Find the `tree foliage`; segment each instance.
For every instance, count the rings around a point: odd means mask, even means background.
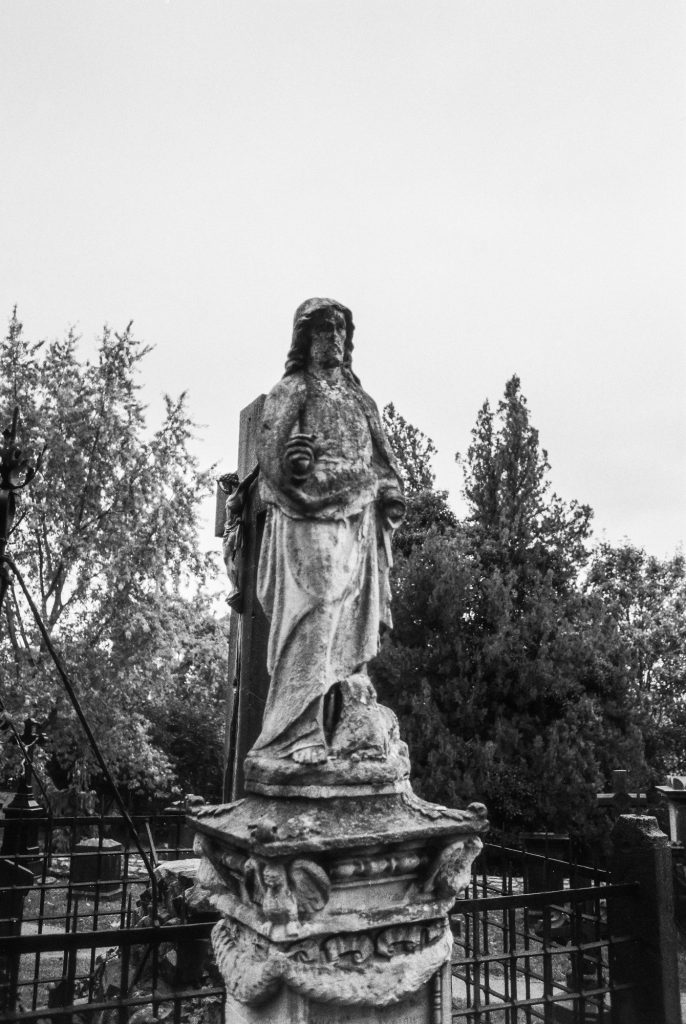
[[[425,491],[434,489],[435,475],[431,466],[431,459],[437,452],[433,441],[405,419],[395,408],[392,402],[384,407],[382,415],[384,430],[398,463],[407,499]]]
[[[540,447],[538,431],[530,424],[528,408],[518,376],[513,376],[507,383],[495,414],[486,400],[479,412],[466,458],[462,460],[465,474],[464,491],[469,509],[468,521],[471,525],[484,562],[488,566],[516,576],[516,596],[519,607],[523,606],[535,580],[550,574],[550,585],[557,591],[562,591],[577,578],[588,557],[587,543],[590,537],[592,512],[589,506],[573,501],[566,503],[550,490],[548,453]]]
[[[405,519],[394,537],[394,544],[399,551],[407,555],[415,545],[421,544],[430,528],[443,532],[456,526],[457,520],[449,505],[447,491],[435,490],[435,476],[430,462],[436,450],[433,440],[411,424],[389,403],[383,410],[383,426],[398,464],[403,483],[407,505]]]
[[[592,830],[597,795],[612,769],[620,765],[645,778],[643,747],[637,719],[628,703],[621,637],[598,592],[585,592],[581,581],[589,556],[591,510],[586,506],[562,500],[550,490],[548,457],[541,446],[517,377],[511,378],[495,413],[486,402],[480,411],[463,465],[468,516],[448,531],[431,529],[396,561],[394,631],[373,667],[381,697],[397,710],[411,749],[416,786],[427,796],[454,804],[484,799],[495,822],[506,829],[568,829],[587,836]]]
[[[55,342],[28,343],[15,311],[0,353],[0,409],[7,420],[15,404],[21,409],[21,445],[33,459],[46,444],[42,473],[24,494],[10,542],[10,552],[27,580],[46,627],[65,659],[87,716],[117,781],[133,792],[168,794],[178,778],[179,764],[163,714],[175,703],[187,720],[219,702],[223,661],[223,631],[213,618],[205,587],[215,570],[211,558],[200,551],[198,540],[198,506],[210,486],[210,475],[200,470],[188,447],[194,426],[187,415],[185,397],[165,399],[164,419],[156,431],[147,431],[137,374],[148,349],[134,338],[130,325],[120,334],[104,328],[95,361],[82,361],[74,332]],[[92,782],[94,762],[27,609],[15,585],[4,607],[0,653],[5,701],[17,718],[28,712],[43,723],[48,741],[44,756],[56,784],[84,788]],[[215,729],[208,734],[205,749],[219,750],[215,712]]]
[[[586,582],[587,592],[602,602],[620,638],[623,657],[622,669],[627,683],[627,695],[640,720],[646,755],[654,779],[659,781],[665,773],[683,773],[686,760],[686,561],[682,553],[662,561],[627,541],[617,546],[602,542],[594,553]]]

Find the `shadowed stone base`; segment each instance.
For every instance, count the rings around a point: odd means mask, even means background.
[[[314,1002],[284,987],[275,998],[257,1007],[249,1007],[228,995],[226,1005],[226,1022],[232,1024],[284,1024],[294,1022],[301,1024],[433,1024],[441,1018],[436,1016],[438,1008],[436,989],[436,982],[432,980],[406,1000],[400,1008],[397,1004],[383,1007],[361,1006],[344,1006],[328,1003]]]
[[[364,796],[344,797],[318,787],[318,799],[297,796],[286,799],[253,793],[233,804],[200,808],[192,822],[196,830],[196,851],[201,854],[196,899],[206,901],[223,916],[212,933],[215,953],[229,993],[226,1021],[267,1024],[278,1021],[318,1022],[330,1024],[430,1024],[449,1020],[450,1001],[436,981],[450,958],[452,939],[447,916],[456,896],[469,882],[472,862],[481,848],[480,834],[488,829],[484,806],[476,804],[461,812],[419,800],[406,782],[400,793],[378,793],[368,785]]]

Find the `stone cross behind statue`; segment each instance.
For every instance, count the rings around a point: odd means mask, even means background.
[[[228,601],[232,609],[229,633],[229,678],[226,718],[224,788],[225,799],[236,800],[244,795],[243,761],[259,735],[269,686],[269,677],[266,665],[269,624],[257,598],[257,566],[267,507],[260,499],[255,475],[257,442],[265,396],[260,395],[240,413],[238,471],[220,479],[217,498],[216,535],[223,538],[224,556],[231,585]]]

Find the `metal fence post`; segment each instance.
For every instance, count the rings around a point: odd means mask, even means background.
[[[0,1013],[10,1013],[14,1010],[17,999],[17,987],[19,972],[19,949],[8,940],[21,934],[24,901],[34,882],[33,872],[22,866],[4,858],[0,862]]]
[[[677,955],[677,939],[674,910],[671,853],[668,837],[660,830],[654,817],[628,814],[620,816],[613,829],[612,883],[638,881],[639,889],[636,900],[608,901],[610,935],[634,935],[635,941],[612,946],[610,966],[613,985],[628,984],[633,988],[612,992],[612,1024],[681,1024]]]

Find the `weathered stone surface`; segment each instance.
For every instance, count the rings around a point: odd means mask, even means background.
[[[193,818],[200,861],[191,900],[222,915],[212,935],[215,953],[227,985],[226,1021],[232,1024],[274,1024],[288,1020],[306,1024],[432,1024],[450,1021],[450,908],[467,882],[488,824],[483,804],[456,811],[421,800],[411,790],[409,756],[393,712],[379,705],[366,666],[376,652],[381,623],[390,624],[389,596],[390,536],[405,512],[400,479],[374,404],[351,370],[353,320],[348,309],[330,300],[313,299],[298,307],[285,377],[266,397],[257,449],[260,494],[267,507],[258,572],[258,597],[270,621],[268,664],[271,681],[260,735],[244,762],[246,797],[226,805],[198,807]]]
[[[197,882],[209,893],[209,903],[221,912],[273,941],[286,942],[296,934],[303,937],[326,934],[348,933],[443,918],[468,880],[471,863],[481,847],[480,835],[489,825],[480,810],[457,812],[420,801],[409,789],[395,796],[370,796],[363,799],[285,800],[251,796],[226,810],[204,807],[196,820],[196,850],[204,857]]]
[[[384,942],[384,930],[338,934],[324,940],[299,940],[288,945],[272,943],[242,925],[221,921],[213,930],[213,943],[218,964],[227,982],[227,991],[242,1003],[258,1004],[275,995],[284,984],[297,993],[317,1002],[334,1002],[341,1005],[369,1005],[378,1007],[396,1004],[428,982],[451,955],[452,935],[447,922],[438,922],[423,928],[395,928],[396,933],[404,932],[407,941]]]
[[[70,884],[76,889],[104,893],[114,893],[120,891],[122,870],[123,846],[116,840],[108,838],[87,838],[82,840],[73,848],[70,863]]]
[[[241,1002],[228,993],[226,1000],[226,1021],[232,1024],[284,1024],[291,1021],[300,1024],[433,1024],[440,1019],[435,1010],[434,985],[431,981],[406,998],[401,1005],[393,1004],[382,1006],[345,1005],[314,1001],[285,986],[271,999],[257,1006],[251,1006]]]
[[[227,805],[205,805],[196,814],[193,822],[197,832],[222,844],[229,835],[232,843],[245,854],[276,857],[332,851],[344,852],[359,847],[371,847],[405,841],[431,839],[448,841],[452,835],[481,835],[488,827],[484,805],[472,805],[466,810],[450,809],[422,800],[406,784],[401,794],[383,796],[373,795],[366,799],[353,800],[341,797],[317,800],[292,798],[287,801],[254,795]]]
[[[331,1021],[440,1020],[440,1016],[429,1016],[434,981],[449,958],[452,942],[447,913],[469,878],[471,865],[481,846],[480,834],[489,827],[482,805],[456,812],[421,800],[407,787],[401,794],[323,800],[269,798],[254,794],[225,807],[203,807],[196,813],[196,851],[202,855],[196,883],[205,895],[205,903],[220,913],[222,920],[212,935],[216,956],[228,987],[227,1019],[266,1022],[282,1019]],[[297,996],[302,1000],[299,1017],[278,1018]],[[398,1017],[382,1016],[382,1009],[398,1003]]]
[[[374,773],[388,758],[405,759],[391,712],[379,707],[365,668],[377,651],[380,621],[389,621],[388,544],[382,541],[401,520],[404,510],[401,481],[374,402],[362,389],[350,365],[353,326],[350,311],[332,300],[312,299],[296,311],[292,345],[284,377],[266,397],[257,449],[261,494],[268,507],[259,566],[258,589],[260,601],[270,621],[268,664],[271,680],[261,732],[246,765],[249,783],[289,783],[278,770],[282,761],[303,765],[322,764],[333,754],[328,770],[345,783],[347,761],[373,763],[364,781],[375,781]],[[407,773],[407,766],[395,763],[389,773],[396,779]]]
[[[272,798],[253,794],[230,805],[201,807],[196,813],[196,850],[201,856],[195,889],[204,894],[203,903],[221,914],[223,924],[214,931],[215,952],[228,987],[227,1020],[273,1021],[296,996],[304,1000],[300,1020],[383,1021],[382,1008],[396,1002],[416,1014],[406,1020],[437,1020],[441,1017],[423,1017],[432,988],[425,988],[449,958],[451,943],[447,914],[460,890],[469,880],[471,864],[481,846],[480,835],[489,827],[482,804],[458,812],[422,800],[406,784],[403,792],[392,795],[369,794],[360,800],[337,796],[328,799]],[[355,1005],[360,1016],[343,1016],[343,1007]],[[329,1007],[319,1016],[310,1016],[316,1006]],[[228,1016],[235,1001],[242,1009]],[[416,992],[424,992],[424,998],[415,1003]]]
[[[365,787],[367,792],[376,792],[378,786],[391,786],[394,791],[404,789],[404,782],[409,778],[410,766],[408,755],[400,750],[394,750],[381,760],[369,760],[355,757],[345,758],[330,755],[321,765],[303,765],[291,760],[270,758],[251,755],[246,758],[245,769],[246,788],[250,792],[272,795],[290,795],[304,792],[304,787],[308,787],[310,797],[328,796],[330,787],[338,787],[344,793],[352,787]],[[283,786],[291,787],[284,791]]]

